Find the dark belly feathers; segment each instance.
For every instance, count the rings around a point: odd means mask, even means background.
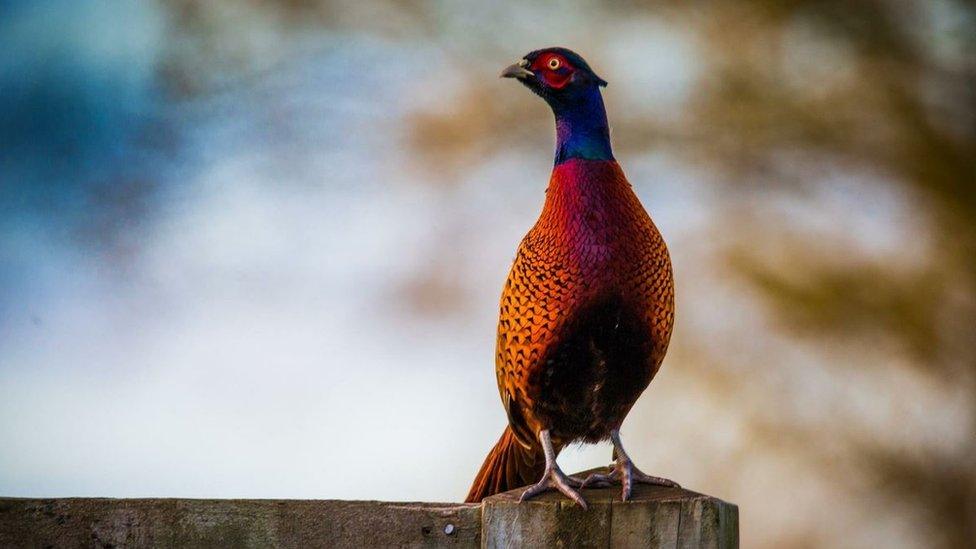
[[[543,361],[543,366],[534,372],[529,384],[538,388],[533,412],[540,422],[550,428],[553,438],[566,441],[596,442],[608,438],[611,429],[618,429],[631,407],[650,382],[653,372],[653,347],[651,338],[641,314],[633,309],[620,294],[603,297],[580,311],[566,328],[560,342],[552,348]]]

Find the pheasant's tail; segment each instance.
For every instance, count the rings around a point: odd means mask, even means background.
[[[499,440],[486,458],[465,499],[466,503],[476,503],[489,496],[534,483],[540,479],[545,470],[545,457],[541,447],[535,445],[527,449],[519,443],[510,427],[507,426]]]

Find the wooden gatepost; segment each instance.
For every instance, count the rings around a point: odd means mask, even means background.
[[[586,489],[584,493],[590,508],[584,511],[559,494],[549,493],[519,505],[517,501],[519,490],[487,498],[482,504],[398,503],[371,501],[63,498],[57,499],[0,498],[0,547],[96,547],[106,549],[137,547],[210,548],[221,547],[354,547],[358,549],[373,547],[593,547],[712,548],[731,549],[738,547],[738,508],[733,504],[684,489],[636,486],[633,501],[620,502],[619,488]]]

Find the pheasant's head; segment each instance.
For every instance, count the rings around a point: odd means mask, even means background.
[[[602,86],[606,86],[607,82],[595,74],[583,58],[569,49],[558,47],[551,47],[530,52],[519,61],[503,70],[500,76],[504,78],[516,78],[527,87],[542,97],[553,107],[570,102],[582,96],[589,95]]]
[[[593,160],[613,160],[606,113],[600,89],[608,83],[600,78],[579,55],[565,48],[553,47],[530,52],[521,61],[504,69],[500,76],[506,78],[515,78],[545,100],[552,109],[555,116],[557,140],[555,161],[557,165],[569,159],[578,158]]]

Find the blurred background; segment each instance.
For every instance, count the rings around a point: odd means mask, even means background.
[[[538,215],[552,161],[553,124],[547,107],[519,84],[496,78],[500,69],[539,46],[562,45],[578,50],[604,79],[616,155],[669,243],[676,273],[678,322],[665,366],[625,423],[624,438],[642,469],[739,504],[743,547],[964,547],[976,539],[976,7],[970,0],[903,2],[893,0],[491,3],[278,0],[0,1],[0,411],[0,494],[7,496],[142,496],[324,498],[459,501],[505,423],[492,365],[498,295],[519,240]],[[570,471],[608,463],[608,445],[564,451],[559,461]]]

